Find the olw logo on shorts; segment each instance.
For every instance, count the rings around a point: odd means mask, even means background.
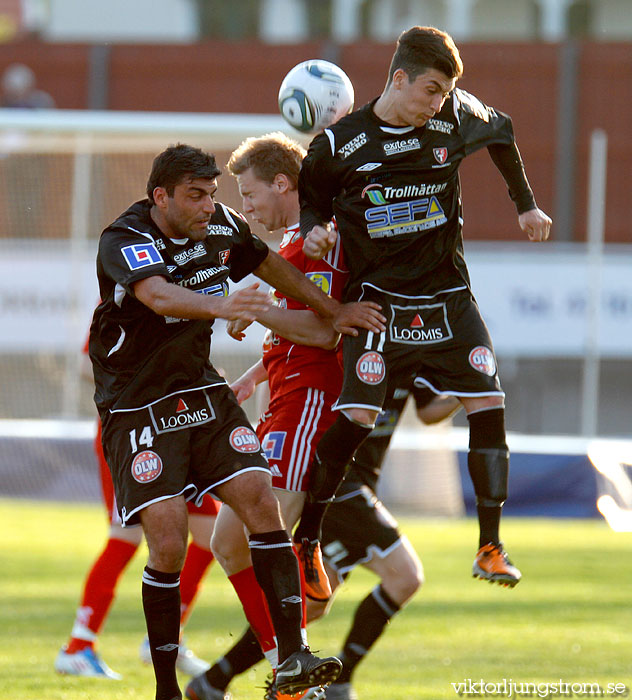
[[[484,346],[477,346],[469,354],[468,359],[471,366],[478,371],[489,376],[494,376],[496,372],[496,364],[494,356],[491,350]]]
[[[373,385],[378,384],[385,378],[385,364],[381,354],[371,351],[363,354],[358,360],[356,364],[356,373],[358,377],[362,382]]]
[[[131,469],[133,478],[140,483],[146,483],[151,482],[158,478],[162,472],[163,466],[162,460],[158,454],[151,450],[147,450],[137,454],[132,463]]]
[[[236,428],[231,432],[229,440],[232,448],[241,453],[252,453],[260,450],[260,444],[258,439],[253,430],[244,426]]]

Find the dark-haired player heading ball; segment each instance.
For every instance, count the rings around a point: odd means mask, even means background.
[[[476,495],[480,527],[480,547],[473,566],[473,575],[514,587],[522,574],[510,563],[499,539],[500,512],[507,495],[509,456],[505,438],[504,395],[500,385],[492,343],[471,290],[462,248],[462,214],[458,169],[463,158],[485,146],[507,184],[518,213],[519,225],[532,241],[547,240],[552,220],[537,207],[515,142],[510,118],[454,86],[464,70],[457,48],[450,36],[432,27],[413,27],[399,37],[383,94],[313,138],[300,173],[301,227],[306,255],[317,258],[330,248],[336,233],[325,225],[335,216],[350,274],[344,300],[371,300],[379,303],[388,321],[385,333],[361,332],[356,338],[344,338],[344,384],[337,406],[339,418],[320,440],[311,472],[310,495],[294,540],[316,541],[322,516],[354,452],[372,429],[385,398],[387,384],[397,384],[398,376],[417,375],[417,383],[437,393],[459,397],[467,412],[470,428],[468,464]]]

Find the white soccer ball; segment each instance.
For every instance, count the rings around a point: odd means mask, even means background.
[[[280,112],[287,122],[296,129],[305,133],[318,133],[352,111],[354,100],[354,90],[350,79],[342,69],[331,62],[320,59],[313,59],[301,63],[292,68],[285,77],[280,87],[278,98]]]

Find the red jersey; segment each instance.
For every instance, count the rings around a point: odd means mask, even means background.
[[[263,351],[263,363],[267,371],[270,391],[270,403],[280,396],[299,388],[311,387],[338,396],[342,385],[342,364],[338,356],[338,351],[306,346],[294,343],[268,330],[264,340]],[[279,254],[302,272],[334,299],[341,300],[348,273],[344,264],[342,248],[339,237],[331,251],[321,260],[311,260],[303,254],[303,243],[298,224],[287,229],[280,245]],[[275,302],[283,308],[294,309],[310,309],[305,305],[275,290],[274,295]]]

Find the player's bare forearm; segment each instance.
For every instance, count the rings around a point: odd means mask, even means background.
[[[268,294],[258,291],[256,284],[225,297],[218,297],[196,293],[172,283],[161,276],[153,276],[136,282],[133,288],[136,298],[159,315],[187,319],[206,319],[210,320],[215,318],[253,320],[271,304]]]
[[[265,259],[253,273],[265,281],[283,294],[292,298],[312,308],[325,318],[333,318],[340,304],[325,293],[295,267],[277,253],[271,251]]]
[[[326,319],[330,320],[335,330],[343,334],[357,335],[357,328],[362,328],[378,334],[385,329],[385,319],[379,312],[381,307],[377,304],[370,302],[356,302],[349,304],[342,304],[327,295],[296,268],[272,250],[264,261],[255,271],[256,275],[270,284],[284,294],[297,300],[313,308],[318,314]]]
[[[326,349],[333,349],[339,341],[339,334],[334,329],[330,322],[314,314],[311,310],[283,309],[277,306],[273,306],[257,316],[257,321],[284,338],[298,344],[319,347]]]
[[[552,223],[552,219],[543,211],[536,207],[519,215],[519,224],[521,228],[528,236],[529,240],[536,242],[546,241],[549,237]]]
[[[243,373],[236,381],[230,384],[230,388],[235,394],[239,403],[241,403],[252,396],[257,385],[268,380],[268,375],[263,363],[263,359],[260,360]]]

